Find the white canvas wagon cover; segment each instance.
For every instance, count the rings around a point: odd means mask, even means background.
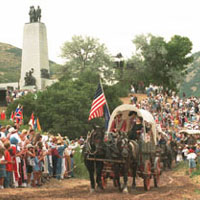
[[[134,111],[137,112],[137,115],[143,118],[143,122],[145,121],[153,126],[152,127],[152,128],[154,140],[155,144],[157,144],[157,140],[156,125],[155,121],[152,115],[149,111],[143,109],[139,109],[136,107],[130,104],[123,104],[115,108],[110,117],[108,128],[108,130],[110,130],[112,123],[116,115],[119,111],[121,111],[123,115],[122,116],[123,119],[126,120],[127,124],[127,127],[129,127],[128,122],[129,124],[129,119],[130,117],[128,115],[130,111]],[[129,131],[131,130],[127,130],[127,132]],[[145,126],[144,122],[143,125]]]

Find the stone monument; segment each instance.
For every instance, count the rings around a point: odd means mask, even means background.
[[[45,89],[47,85],[50,85],[51,80],[49,80],[49,60],[48,55],[47,36],[45,24],[40,22],[41,16],[41,10],[39,6],[38,6],[37,10],[32,6],[31,5],[29,13],[30,19],[30,23],[26,23],[24,27],[23,43],[22,56],[21,70],[20,83],[20,89],[30,89],[32,88],[37,90],[41,90]]]

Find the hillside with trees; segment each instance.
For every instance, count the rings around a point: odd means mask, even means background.
[[[0,83],[15,82],[17,82],[19,79],[20,75],[21,57],[22,52],[21,49],[20,49],[8,44],[0,43]]]
[[[126,61],[122,60],[122,54],[119,53],[116,57],[119,60],[115,60],[109,53],[105,45],[100,43],[98,39],[88,37],[74,36],[71,41],[65,42],[62,48],[62,57],[66,59],[66,63],[62,68],[62,76],[58,82],[49,87],[44,91],[38,91],[37,94],[29,94],[17,100],[12,104],[10,104],[7,110],[7,116],[10,116],[11,112],[15,110],[18,104],[23,105],[24,117],[24,123],[27,124],[33,111],[40,120],[43,131],[47,131],[56,134],[66,135],[71,138],[75,138],[81,135],[86,135],[88,130],[90,130],[95,123],[104,128],[104,122],[103,118],[88,121],[88,118],[91,105],[100,77],[104,87],[104,91],[111,113],[114,108],[122,103],[119,98],[127,95],[130,89],[130,84],[139,85],[144,88],[150,84],[162,85],[165,89],[178,90],[178,84],[180,84],[187,72],[187,65],[192,62],[193,58],[191,55],[192,43],[188,38],[179,36],[172,37],[170,41],[166,42],[163,37],[156,37],[152,35],[142,35],[135,38],[133,41],[137,48],[136,54]],[[113,80],[117,81],[117,84],[109,85]]]
[[[21,61],[22,51],[21,49],[8,44],[2,43],[0,43],[0,83],[18,82],[20,77]],[[50,67],[50,74],[52,78],[58,78],[60,74],[60,65],[56,64],[55,62],[49,61]]]
[[[24,124],[27,124],[33,111],[35,116],[39,117],[40,122],[43,131],[47,131],[53,134],[59,133],[62,135],[66,135],[71,138],[75,138],[81,135],[86,136],[87,132],[92,129],[93,124],[97,124],[104,128],[104,119],[100,118],[88,121],[89,112],[91,107],[92,100],[94,96],[99,81],[99,77],[97,73],[92,73],[85,71],[79,77],[79,79],[75,80],[68,79],[68,78],[56,83],[42,92],[37,92],[37,98],[35,98],[35,94],[31,93],[13,102],[13,104],[10,104],[7,109],[7,116],[10,116],[10,113],[15,110],[18,105],[19,104],[23,105]],[[121,104],[116,86],[108,86],[104,85],[104,91],[106,95],[107,101],[111,111],[117,106]]]
[[[200,91],[199,87],[200,61],[200,52],[195,53],[191,56],[183,56],[190,51],[192,46],[188,38],[178,36],[174,36],[168,43],[161,37],[157,37],[150,35],[140,35],[135,38],[133,42],[137,49],[135,54],[130,58],[123,61],[120,66],[114,61],[113,56],[110,55],[104,44],[100,44],[98,39],[92,38],[90,37],[74,36],[71,41],[67,41],[62,48],[62,58],[67,60],[64,66],[59,65],[54,62],[50,61],[50,68],[51,78],[61,78],[63,74],[69,77],[78,77],[78,74],[84,70],[89,68],[103,73],[105,78],[111,83],[116,80],[120,80],[121,84],[126,87],[127,91],[131,84],[140,85],[141,81],[146,85],[150,83],[159,84],[163,84],[167,87],[172,88],[176,87],[180,90],[179,94],[182,95],[184,93],[188,96],[194,95],[199,97]],[[22,51],[21,49],[5,43],[0,43],[0,83],[17,82],[20,76],[21,59]],[[115,58],[123,59],[121,52]],[[122,92],[122,96],[126,95],[126,93]],[[192,63],[190,59],[194,59]],[[182,66],[180,69],[180,63]]]
[[[155,85],[162,86],[165,90],[169,90],[178,91],[179,87],[178,87],[184,79],[187,73],[187,66],[193,61],[193,57],[191,54],[192,46],[192,42],[187,37],[183,37],[176,35],[172,37],[170,41],[166,42],[163,37],[157,37],[150,34],[148,35],[140,35],[136,37],[133,41],[136,47],[136,54],[133,55],[132,58],[127,61],[127,69],[124,74],[126,80],[134,80],[134,85],[138,85],[142,81],[144,86],[148,86],[150,83]]]

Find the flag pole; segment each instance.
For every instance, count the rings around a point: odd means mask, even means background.
[[[105,95],[104,90],[102,86],[101,77],[99,80],[101,88],[103,92],[104,96],[105,96]],[[107,99],[106,101],[106,105],[108,109],[109,117],[110,115],[110,113],[109,108],[107,103]],[[107,97],[105,97],[105,98],[106,98]]]
[[[108,128],[110,117],[110,113],[109,108],[107,103],[107,99],[106,102],[105,107],[106,105],[104,112],[106,113],[107,111],[107,113],[109,117],[107,121],[106,116],[106,114],[105,115],[105,120],[106,134],[108,130]],[[100,83],[100,86],[104,95],[105,99],[106,99],[102,85],[101,78],[99,79]]]

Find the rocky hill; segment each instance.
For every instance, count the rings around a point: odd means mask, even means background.
[[[8,44],[2,43],[0,43],[0,83],[17,82],[18,82],[20,77],[21,59],[22,51],[21,49]],[[59,68],[62,67],[54,62],[50,61],[50,69],[51,77],[54,78],[59,76]]]

